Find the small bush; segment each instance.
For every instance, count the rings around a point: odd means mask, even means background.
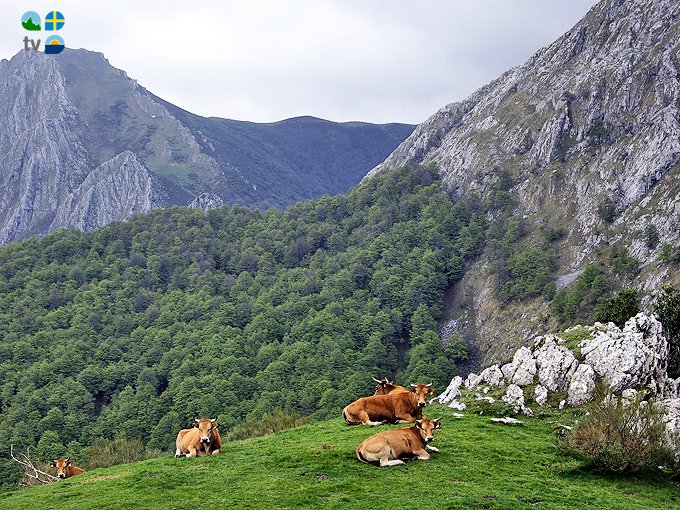
[[[635,289],[621,289],[617,295],[600,304],[596,308],[596,320],[605,323],[612,322],[620,328],[624,326],[626,321],[640,312],[640,303],[637,297]]]
[[[612,223],[615,219],[617,215],[616,207],[616,203],[610,198],[605,198],[598,206],[598,213],[604,222],[608,224]]]
[[[268,413],[259,418],[254,418],[246,421],[233,428],[227,435],[227,440],[231,441],[267,435],[283,430],[292,428],[309,423],[310,420],[297,414],[287,414],[280,409],[275,409],[270,413]]]
[[[134,440],[116,439],[114,440],[101,438],[94,441],[92,445],[86,449],[87,454],[84,467],[90,469],[113,466],[115,465],[131,463],[158,457],[163,454],[159,451],[147,451],[141,441],[136,439]]]
[[[680,377],[680,289],[673,286],[665,286],[657,297],[653,305],[655,313],[663,327],[664,334],[668,340],[670,349],[668,361],[668,375],[673,378]]]
[[[661,249],[659,256],[659,260],[663,263],[667,264],[672,263],[680,262],[680,247],[674,247],[670,244],[664,244]]]
[[[558,446],[565,452],[587,461],[596,469],[611,472],[633,472],[656,471],[659,466],[673,466],[675,461],[674,451],[669,444],[661,407],[651,402],[643,402],[641,396],[629,401],[609,395],[605,396],[591,411],[591,415],[562,439],[558,440]]]
[[[644,235],[646,248],[653,249],[658,245],[659,239],[659,235],[657,227],[653,224],[649,223],[645,229]]]

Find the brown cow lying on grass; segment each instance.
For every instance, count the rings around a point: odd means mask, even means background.
[[[68,478],[74,476],[84,473],[84,469],[73,465],[69,458],[65,459],[57,459],[52,462],[51,467],[57,468],[57,477],[60,479]]]
[[[380,380],[372,378],[377,384],[375,390],[374,395],[384,395],[392,393],[402,392],[406,392],[411,391],[404,387],[394,384],[394,382],[390,381],[386,378]]]
[[[427,450],[439,453],[438,449],[429,445],[433,438],[433,430],[440,428],[440,418],[432,420],[423,416],[422,420],[416,420],[416,425],[406,428],[389,430],[378,433],[368,438],[356,447],[357,458],[363,463],[377,463],[381,466],[393,466],[405,464],[402,459],[415,458],[419,460],[428,460],[430,456]]]
[[[175,457],[193,457],[219,454],[221,449],[221,440],[216,419],[197,419],[192,422],[192,428],[188,429],[184,429],[179,432],[176,441],[176,448]]]
[[[427,396],[435,393],[432,384],[416,384],[411,390],[404,392],[395,392],[385,395],[377,395],[361,398],[345,407],[343,411],[343,416],[348,425],[353,425],[361,423],[372,426],[381,425],[387,422],[392,423],[410,423],[422,417],[422,408],[427,404]]]

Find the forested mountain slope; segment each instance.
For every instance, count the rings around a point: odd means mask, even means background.
[[[363,184],[349,194],[299,204],[286,211],[256,212],[240,206],[218,208],[205,212],[180,207],[160,210],[87,233],[64,230],[0,248],[0,452],[6,456],[10,444],[29,446],[38,458],[88,445],[97,437],[138,439],[151,448],[170,449],[177,431],[197,416],[218,416],[223,432],[247,417],[256,417],[275,408],[317,417],[338,416],[345,404],[372,390],[371,376],[396,375],[403,382],[425,381],[444,386],[455,371],[455,358],[465,353],[454,341],[445,351],[435,331],[435,319],[441,314],[444,289],[463,275],[466,261],[475,257],[483,247],[485,222],[463,203],[454,204],[443,190],[433,170],[417,168],[392,172]]]
[[[487,254],[448,297],[456,328],[475,344],[488,363],[501,360],[534,335],[574,321],[593,321],[592,308],[622,286],[633,286],[645,300],[665,284],[680,283],[680,11],[680,3],[675,0],[602,0],[564,36],[462,101],[447,105],[427,120],[368,176],[410,164],[436,164],[451,195],[483,203],[492,227]],[[458,326],[470,324],[464,331]]]

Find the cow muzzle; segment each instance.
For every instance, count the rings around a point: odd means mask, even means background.
[[[58,476],[58,478],[62,479],[66,478],[66,475],[63,473],[59,473]]]
[[[207,437],[202,437],[200,440],[201,443],[206,444],[210,443],[210,439]]]
[[[418,407],[425,407],[426,403],[424,402],[418,402]]]
[[[433,439],[433,436],[429,436],[431,437],[426,437],[425,439],[426,443],[430,443]]]

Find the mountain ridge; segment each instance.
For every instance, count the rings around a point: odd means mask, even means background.
[[[366,171],[385,157],[410,133],[414,126],[400,124],[336,123],[307,116],[263,124],[195,115],[157,97],[109,63],[101,53],[67,49],[62,54],[46,56],[41,53],[22,50],[10,60],[0,60],[0,90],[4,99],[0,107],[0,179],[3,189],[0,193],[0,244],[37,234],[42,235],[57,228],[81,228],[127,218],[131,212],[144,212],[168,205],[188,205],[203,192],[219,196],[223,203],[260,208],[285,208],[301,200],[343,192],[357,184]],[[128,195],[128,203],[136,202],[132,210],[86,207],[78,190],[88,176],[103,164],[126,160],[126,150],[132,153],[148,174],[152,185],[126,189],[124,180],[115,181],[118,195]],[[100,189],[98,198],[115,204],[116,197],[106,197],[106,187]],[[68,207],[79,209],[69,214],[63,210]]]

